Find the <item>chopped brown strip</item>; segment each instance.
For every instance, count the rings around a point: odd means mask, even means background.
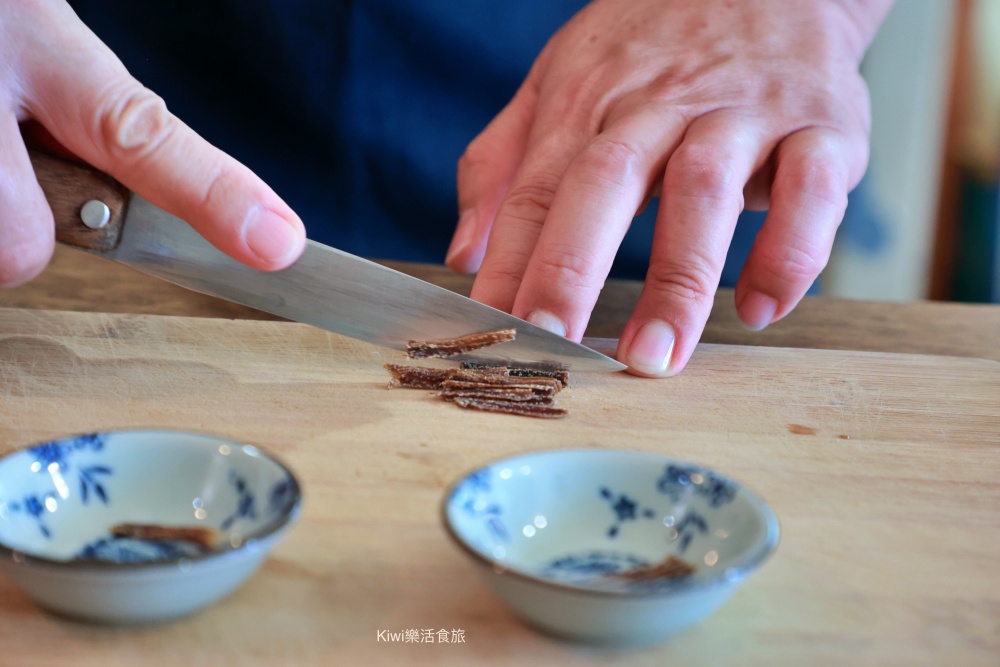
[[[512,377],[518,377],[539,378],[543,377],[552,378],[560,382],[564,389],[569,383],[569,376],[568,371],[562,370],[553,370],[519,367],[507,368],[508,374]],[[460,364],[463,369],[481,370],[483,371],[494,368],[504,368],[506,367],[498,366],[485,365],[478,362],[464,361]]]
[[[468,381],[490,383],[505,382],[510,376],[508,367],[498,366],[496,367],[485,367],[478,369],[469,369],[463,368],[455,369],[451,369],[451,375],[449,379],[454,380]]]
[[[490,400],[502,400],[540,403],[546,401],[550,404],[555,400],[550,395],[540,394],[527,387],[507,387],[499,385],[485,386],[479,385],[472,387],[461,387],[449,386],[452,382],[446,382],[443,390],[438,394],[446,400],[452,400],[458,398],[470,398]]]
[[[469,352],[496,344],[514,340],[516,335],[516,329],[505,329],[503,330],[473,334],[456,338],[426,341],[409,341],[407,345],[407,354],[411,358],[448,357]]]
[[[384,365],[393,377],[388,386],[441,390],[434,394],[465,408],[543,418],[558,418],[566,415],[568,411],[555,407],[554,397],[568,382],[568,375],[561,371],[537,371],[533,369],[509,368],[500,366],[463,363],[461,368],[440,369],[394,364]]]
[[[455,398],[452,402],[463,408],[541,418],[563,418],[567,413],[565,409],[528,402],[523,402],[467,398]]]
[[[491,400],[531,401],[539,397],[529,389],[521,388],[509,388],[497,386],[489,388],[463,388],[447,387],[438,394],[447,400],[458,398],[475,398]]]
[[[392,374],[393,378],[389,384],[389,389],[399,385],[408,388],[431,389],[440,388],[445,381],[450,377],[455,369],[439,369],[391,364],[385,364],[385,368]]]
[[[656,564],[638,567],[625,571],[612,574],[611,576],[632,581],[638,581],[665,578],[675,578],[692,575],[697,569],[671,554],[664,560]]]
[[[528,405],[544,407],[554,407],[556,402],[554,398],[539,396],[532,396],[507,398],[499,394],[470,394],[463,395],[440,392],[435,395],[442,397],[444,401],[454,402],[460,399],[465,400],[476,400],[519,403],[523,405]]]
[[[541,392],[555,394],[560,392],[564,386],[558,379],[547,377],[518,377],[514,376],[507,382],[513,386],[530,386]]]
[[[497,385],[510,386],[527,386],[543,388],[547,391],[552,390],[555,394],[562,389],[562,385],[556,379],[545,377],[519,377],[510,375],[508,367],[489,367],[480,369],[459,369],[454,371],[449,381],[467,382],[473,384],[484,386],[493,386]]]
[[[440,389],[447,380],[458,380],[470,382],[488,383],[503,382],[508,379],[507,368],[501,367],[472,370],[451,368],[445,369],[429,368],[385,363],[384,367],[392,374],[393,378],[389,383],[388,388],[399,386],[408,388],[429,389]]]
[[[453,390],[480,391],[486,393],[508,391],[515,393],[523,393],[527,395],[552,396],[562,389],[558,382],[549,378],[541,378],[534,381],[527,380],[517,381],[513,380],[480,382],[480,381],[446,380],[441,387],[446,390]]]
[[[559,382],[563,388],[569,386],[569,376],[567,371],[550,371],[537,369],[519,368],[511,368],[509,374],[513,377],[542,378],[550,378]]]
[[[207,551],[213,549],[218,539],[218,532],[212,529],[203,527],[174,527],[151,524],[120,523],[112,526],[110,530],[111,534],[117,537],[129,537],[142,540],[157,541],[175,540],[194,544]]]

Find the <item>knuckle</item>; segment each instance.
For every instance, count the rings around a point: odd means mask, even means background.
[[[568,79],[548,101],[554,113],[563,118],[568,125],[579,127],[595,133],[600,126],[609,101],[607,94],[609,82],[616,79],[613,66],[605,62],[600,62],[586,71]]]
[[[726,152],[716,148],[697,145],[681,145],[668,163],[664,183],[665,189],[672,194],[687,197],[694,197],[721,200],[728,200],[737,197],[741,191],[743,184],[735,183],[735,173],[730,156]]]
[[[199,205],[199,210],[222,210],[226,201],[230,200],[233,187],[229,172],[215,165],[205,182],[205,186],[200,196]]]
[[[481,167],[489,165],[490,161],[490,156],[495,153],[491,150],[481,135],[468,144],[465,150],[458,160],[458,172],[474,171]]]
[[[645,182],[647,176],[641,173],[645,159],[639,149],[625,141],[607,138],[598,138],[585,149],[576,160],[576,168],[589,179],[621,187],[639,178]]]
[[[576,290],[600,290],[604,281],[593,270],[599,266],[598,258],[592,253],[583,248],[568,244],[552,244],[539,247],[537,251],[537,270],[543,283]]]
[[[96,121],[102,138],[109,151],[117,157],[140,157],[154,150],[166,140],[175,130],[176,122],[168,110],[163,100],[149,89],[130,81],[106,97],[98,107]]]
[[[550,176],[536,176],[514,186],[508,194],[502,208],[501,215],[539,225],[543,223],[553,202],[558,186],[558,178]]]
[[[793,192],[800,193],[804,196],[818,199],[826,203],[839,207],[846,205],[847,191],[845,175],[830,159],[815,155],[806,155],[800,157],[794,166],[785,177],[788,188]]]
[[[769,282],[781,284],[790,287],[795,287],[803,283],[813,281],[824,269],[827,262],[828,254],[805,242],[790,243],[772,250],[761,250],[755,264],[755,270],[761,272]]]
[[[520,283],[529,257],[526,252],[518,251],[503,251],[492,255],[487,263],[485,261],[477,275],[477,280],[492,284],[515,285]]]
[[[652,291],[659,301],[670,301],[696,305],[702,305],[713,300],[718,281],[717,273],[708,262],[700,259],[696,256],[690,256],[684,260],[668,265],[656,262],[651,263],[646,277],[645,288]]]

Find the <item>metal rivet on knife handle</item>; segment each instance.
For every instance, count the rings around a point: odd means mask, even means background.
[[[28,150],[36,177],[52,211],[56,227],[56,237],[61,243],[100,254],[114,250],[119,244],[130,195],[126,188],[109,176],[88,166],[34,150]],[[105,223],[95,226],[90,223],[103,221],[106,215]]]
[[[109,207],[99,200],[90,200],[84,204],[81,210],[80,216],[84,224],[91,229],[100,229],[106,226],[110,220],[111,214]]]

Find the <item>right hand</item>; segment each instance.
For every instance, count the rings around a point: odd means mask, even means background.
[[[0,135],[0,287],[10,287],[29,281],[46,266],[54,248],[54,219],[34,174],[20,129],[22,123],[36,123],[66,151],[110,175],[146,199],[185,220],[216,247],[245,264],[263,270],[277,270],[294,263],[305,247],[305,230],[300,218],[261,180],[240,163],[209,144],[167,110],[163,100],[131,77],[117,57],[88,29],[63,0],[0,0]]]
[[[467,148],[458,171],[460,221],[447,262],[453,269],[478,273],[470,297],[579,342],[622,240],[634,216],[657,191],[661,194],[644,289],[619,341],[617,356],[634,374],[662,378],[680,373],[690,358],[707,322],[738,216],[743,208],[770,209],[734,289],[738,314],[747,327],[759,330],[790,313],[825,265],[851,189],[859,182],[867,163],[869,118],[868,90],[857,67],[891,1],[882,0],[592,0],[544,48],[513,100]]]

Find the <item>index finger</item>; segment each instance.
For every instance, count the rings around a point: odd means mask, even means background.
[[[137,82],[104,44],[73,16],[53,17],[54,30],[33,43],[25,84],[28,110],[63,145],[84,160],[111,175],[138,194],[190,223],[211,243],[234,258],[256,268],[275,270],[290,265],[304,250],[305,232],[301,220],[268,186],[243,165],[210,144],[168,111],[163,100]]]
[[[598,135],[575,157],[566,171],[526,268],[512,311],[514,315],[533,321],[560,323],[568,338],[578,340],[582,337],[594,305],[627,229],[665,165],[666,158],[683,133],[687,118],[671,107],[650,107],[617,120]]]

